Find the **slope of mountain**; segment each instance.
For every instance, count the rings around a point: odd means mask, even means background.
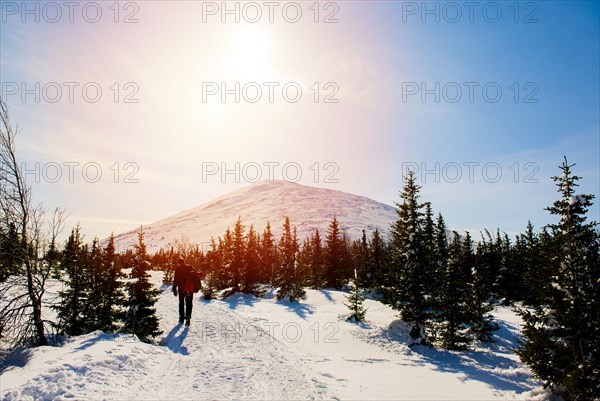
[[[350,238],[355,239],[360,237],[364,228],[368,234],[377,228],[385,237],[389,230],[390,223],[396,219],[395,208],[368,198],[334,190],[312,187],[284,181],[263,181],[225,195],[205,204],[153,223],[144,227],[146,243],[149,251],[155,251],[162,247],[166,249],[184,237],[207,248],[211,237],[221,236],[228,227],[232,227],[239,216],[247,229],[251,224],[261,234],[268,221],[277,240],[281,234],[281,228],[285,216],[289,217],[292,224],[297,227],[299,240],[305,239],[316,227],[325,236],[329,224],[333,216],[337,217],[341,228]],[[136,229],[116,236],[117,249],[123,251],[137,242]]]

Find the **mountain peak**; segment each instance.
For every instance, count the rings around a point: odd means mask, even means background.
[[[309,236],[317,227],[321,233],[326,233],[330,222],[334,216],[338,219],[341,229],[352,239],[360,238],[363,229],[369,233],[377,229],[384,235],[388,234],[390,224],[396,219],[396,213],[394,208],[365,197],[351,194],[337,190],[313,187],[282,180],[263,180],[226,194],[202,205],[156,222],[144,227],[146,243],[150,251],[155,251],[162,247],[166,249],[174,245],[175,241],[185,237],[191,241],[200,244],[206,249],[211,238],[223,235],[226,229],[234,224],[239,216],[246,227],[252,225],[261,234],[269,221],[276,239],[281,233],[281,229],[285,216],[289,217],[292,224],[297,227],[299,240]],[[116,236],[119,251],[126,249],[137,241],[136,231],[134,230]]]

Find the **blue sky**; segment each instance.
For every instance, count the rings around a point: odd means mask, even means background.
[[[297,2],[303,14],[297,23],[288,22],[280,11],[292,2],[280,2],[272,23],[265,19],[267,9],[258,2],[264,17],[257,22],[221,20],[221,10],[214,15],[205,14],[211,2],[138,2],[122,2],[117,24],[109,3],[100,3],[104,16],[96,23],[89,23],[76,12],[73,24],[64,17],[57,22],[21,20],[22,13],[3,2],[0,32],[0,81],[14,121],[22,128],[18,141],[19,156],[30,166],[37,162],[52,174],[50,163],[61,165],[62,178],[55,183],[43,178],[34,184],[35,197],[49,208],[60,205],[71,211],[70,225],[80,222],[88,238],[131,229],[198,205],[251,182],[216,175],[201,179],[207,162],[229,166],[263,165],[263,178],[267,178],[265,163],[295,163],[302,168],[300,183],[357,193],[390,204],[397,200],[407,162],[434,172],[419,176],[423,196],[455,229],[499,228],[513,234],[523,230],[529,218],[537,228],[554,221],[543,209],[557,198],[550,176],[556,173],[564,155],[577,164],[574,171],[584,177],[580,191],[599,196],[600,134],[600,58],[599,41],[600,11],[599,2],[474,2],[471,22],[464,2],[339,1],[319,3],[318,23],[314,23],[314,2]],[[243,85],[252,82],[294,83],[304,90],[301,102],[287,102],[278,90],[275,102],[221,101],[218,94],[203,102],[203,85],[209,82]],[[36,84],[76,82],[95,83],[104,91],[100,101],[90,104],[78,91],[72,104],[64,96],[56,103],[6,93],[16,84]],[[81,168],[88,162],[100,167],[103,175],[95,184],[81,178]],[[68,182],[66,163],[77,163],[74,182]],[[438,84],[440,101],[433,92],[421,98],[421,88],[434,89]],[[313,101],[313,83],[318,82],[320,102]],[[323,103],[323,96],[334,93],[337,103]],[[114,82],[118,82],[119,102],[112,101]],[[598,203],[590,213],[591,219],[600,220]],[[121,20],[131,14],[138,22],[125,24]],[[440,10],[438,14],[424,14],[423,7]],[[315,181],[314,164],[319,162],[320,178]],[[323,180],[332,171],[337,183]],[[138,103],[122,102],[129,93]],[[322,23],[327,15],[339,22]],[[128,173],[137,183],[124,183]],[[498,87],[503,94],[492,103]],[[285,178],[278,168],[274,178]]]

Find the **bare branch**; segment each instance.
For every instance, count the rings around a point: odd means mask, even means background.
[[[18,231],[20,243],[15,248],[15,261],[24,268],[24,275],[17,275],[0,289],[1,298],[0,335],[7,336],[18,344],[47,344],[42,315],[42,299],[47,276],[41,256],[43,237],[41,230],[43,223],[44,211],[40,204],[34,207],[31,203],[31,188],[26,182],[16,157],[15,142],[16,131],[12,127],[7,105],[0,98],[0,209],[2,213],[1,223],[7,227],[15,227]],[[57,221],[61,223],[60,214]]]

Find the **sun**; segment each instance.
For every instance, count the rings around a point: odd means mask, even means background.
[[[235,74],[238,78],[259,79],[263,78],[269,73],[269,51],[269,42],[266,33],[256,26],[248,25],[239,25],[232,34],[230,44],[227,68],[230,73]]]

